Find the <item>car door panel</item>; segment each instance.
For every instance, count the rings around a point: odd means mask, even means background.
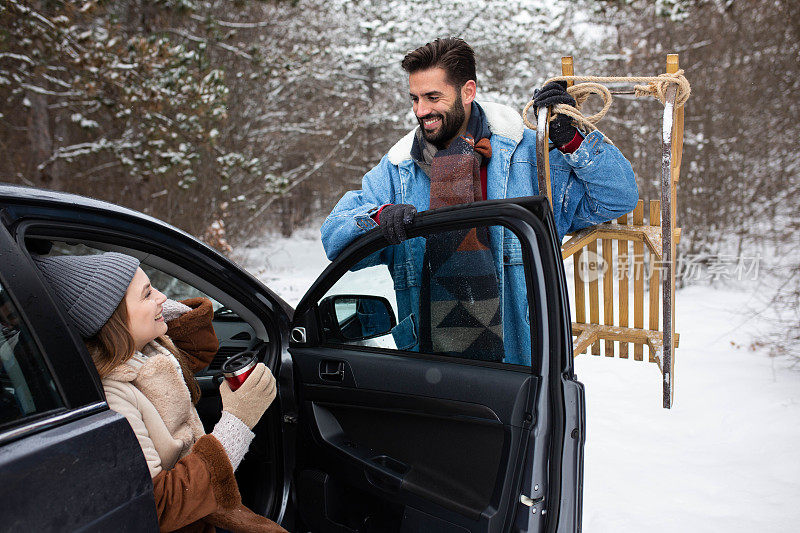
[[[395,354],[361,350],[334,349],[322,348],[304,350],[303,357],[296,360],[296,369],[304,385],[311,390],[315,385],[336,388],[344,398],[351,391],[373,391],[443,400],[473,404],[477,394],[481,394],[481,403],[489,409],[496,419],[504,423],[523,427],[526,399],[508,393],[512,390],[519,390],[532,379],[530,372],[494,368],[490,373],[484,366],[466,364],[462,361],[456,362],[444,356],[399,357]],[[343,382],[333,382],[320,376],[320,367],[327,361],[342,361],[346,369]]]
[[[503,225],[521,241],[515,255],[524,265],[528,286],[528,306],[538,311],[531,316],[533,368],[365,346],[331,346],[325,343],[315,305],[350,267],[358,269],[386,244],[376,231],[351,244],[323,274],[298,306],[293,325],[304,328],[305,342],[290,343],[301,410],[301,432],[298,451],[298,501],[321,503],[324,512],[310,519],[309,526],[312,531],[504,531],[512,527],[515,516],[529,509],[519,504],[523,478],[534,481],[541,496],[528,492],[541,501],[547,491],[552,495],[558,520],[558,490],[550,490],[547,478],[561,473],[561,452],[550,448],[563,439],[553,439],[551,433],[560,428],[561,413],[553,405],[561,403],[562,385],[558,378],[565,365],[564,343],[552,337],[569,335],[568,310],[558,292],[559,265],[550,209],[543,199],[489,202],[426,212],[417,217],[410,237],[476,225]],[[544,531],[545,519],[534,523],[518,522],[528,531]],[[362,501],[376,511],[352,512]],[[570,409],[582,410],[582,403],[572,402]]]
[[[153,497],[153,486],[137,440],[127,419],[107,408],[102,412],[42,431],[3,445],[0,455],[0,470],[3,480],[0,491],[4,520],[4,531],[54,531],[105,530],[110,525],[114,531],[157,531],[158,522]],[[102,497],[89,497],[97,493]]]
[[[312,412],[315,435],[326,449],[336,457],[353,462],[353,468],[366,472],[368,481],[378,489],[415,494],[444,507],[475,518],[490,502],[499,473],[509,469],[510,449],[524,427],[530,424],[531,415],[527,408],[536,382],[529,373],[497,370],[488,374],[484,367],[458,364],[440,357],[434,362],[421,358],[398,358],[392,355],[338,350],[333,353],[322,349],[315,353],[307,353],[298,361],[297,370],[305,388],[304,400],[308,412]],[[349,383],[334,387],[320,376],[319,368],[333,357],[344,362],[353,375]]]
[[[567,415],[567,422],[564,428],[564,443],[562,455],[561,492],[563,499],[573,501],[575,507],[579,512],[582,508],[582,484],[574,481],[583,479],[585,432],[586,425],[585,416],[585,392],[583,384],[575,380],[563,380],[565,408]],[[580,512],[574,513],[565,513],[559,524],[559,531],[579,531],[581,526]]]

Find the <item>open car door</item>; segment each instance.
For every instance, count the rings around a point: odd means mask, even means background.
[[[551,209],[545,197],[536,197],[475,203],[419,213],[405,242],[390,246],[378,230],[355,240],[323,273],[297,307],[290,342],[299,406],[295,482],[298,528],[317,532],[420,531],[484,532],[505,531],[576,531],[580,525],[584,422],[583,387],[574,377],[567,291]]]

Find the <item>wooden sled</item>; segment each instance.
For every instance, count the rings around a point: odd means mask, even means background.
[[[682,154],[684,107],[676,105],[677,86],[671,85],[666,90],[662,134],[662,158],[660,199],[649,201],[648,219],[645,223],[645,202],[640,199],[634,211],[613,221],[574,232],[561,248],[564,261],[572,255],[574,264],[574,320],[572,324],[574,357],[584,353],[601,355],[601,342],[605,357],[629,358],[629,344],[633,345],[633,360],[642,361],[645,345],[649,352],[649,361],[658,365],[663,377],[663,408],[670,408],[674,400],[675,368],[674,350],[678,345],[679,336],[675,331],[675,284],[676,246],[681,231],[676,225],[677,188]],[[549,111],[538,116],[537,155],[537,171],[540,191],[545,190],[552,205],[548,152]],[[678,73],[678,55],[671,54],[667,56],[666,73]],[[573,76],[573,62],[570,56],[562,58],[562,76]],[[601,322],[599,299],[599,281],[602,280],[603,316]],[[632,90],[618,89],[616,83],[610,94],[633,94]],[[644,305],[648,306],[648,325],[644,324]],[[615,277],[618,285],[618,302],[614,296]],[[632,298],[633,316],[630,321],[630,300]],[[588,294],[588,321],[586,307]]]

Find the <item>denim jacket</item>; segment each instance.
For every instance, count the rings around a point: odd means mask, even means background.
[[[596,131],[589,134],[573,154],[565,154],[554,148],[549,154],[554,215],[559,238],[571,232],[616,218],[633,210],[638,200],[638,190],[631,165],[616,147],[604,141],[602,135]],[[321,237],[327,255],[332,261],[355,238],[377,226],[371,217],[382,205],[406,203],[421,211],[429,209],[430,179],[409,155],[415,134],[411,131],[393,147],[363,179],[361,190],[346,192],[322,225]],[[481,102],[492,132],[491,138],[492,154],[487,167],[487,199],[499,199],[539,195],[536,173],[536,132],[525,127],[519,114],[508,106]],[[531,353],[527,295],[520,243],[510,230],[492,226],[490,240],[501,290],[504,328],[505,362],[530,365]],[[375,264],[386,264],[390,269],[397,298],[399,322],[392,332],[398,349],[418,350],[418,314],[425,239],[412,239],[395,246],[390,246],[361,262],[359,268]]]

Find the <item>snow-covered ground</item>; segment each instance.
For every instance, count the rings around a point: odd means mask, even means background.
[[[800,437],[800,371],[787,368],[786,362],[747,348],[757,324],[748,316],[752,296],[743,291],[717,290],[706,287],[690,287],[677,292],[676,324],[682,338],[676,353],[676,401],[672,410],[661,409],[660,373],[655,365],[581,355],[576,360],[576,373],[586,387],[587,409],[587,430],[584,495],[584,531],[591,532],[761,531],[778,532],[797,531],[800,520],[800,462],[796,450]]]
[[[748,349],[752,334],[763,328],[766,317],[750,312],[756,302],[751,290],[690,287],[677,292],[677,330],[682,337],[676,355],[676,402],[670,411],[661,408],[661,375],[654,364],[584,355],[576,359],[577,375],[586,386],[587,420],[583,524],[585,532],[674,532],[678,531],[775,532],[797,531],[800,523],[800,461],[797,450],[800,439],[800,369],[791,369],[785,360],[769,358],[764,352]],[[291,239],[271,238],[265,245],[237,250],[236,259],[294,306],[327,264],[316,229],[298,231]]]

